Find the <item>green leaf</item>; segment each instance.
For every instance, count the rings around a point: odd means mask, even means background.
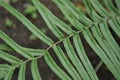
[[[109,29],[108,30],[108,26],[105,21],[103,24],[101,22],[100,27],[101,31],[104,36],[107,40],[109,44],[110,47],[111,45],[111,47],[115,53],[119,60],[120,62],[120,53],[119,55],[120,51],[120,47],[119,46],[112,35]]]
[[[7,72],[5,77],[4,80],[11,80],[12,76],[13,76],[14,70],[11,69],[8,73]]]
[[[118,59],[117,59],[117,56],[115,55],[115,52],[112,50],[112,48],[110,47],[109,42],[106,39],[107,39],[107,37],[101,36],[98,35],[98,33],[101,33],[98,27],[96,26],[96,27],[92,28],[92,31],[94,36],[94,35],[97,41],[103,49],[105,53],[109,58],[113,64],[113,66],[115,66],[116,67],[116,69],[119,69],[120,65],[117,64],[120,64]],[[105,32],[107,32],[107,30],[104,28],[105,29]],[[96,29],[98,29],[97,31]],[[107,33],[104,33],[107,34]],[[119,71],[119,70],[116,70]],[[103,27],[101,26],[101,27]],[[95,28],[97,28],[95,29]],[[115,58],[113,59],[113,58]],[[105,26],[104,26],[105,27]],[[99,32],[98,31],[99,31]],[[112,40],[111,40],[112,41]]]
[[[54,46],[53,48],[57,56],[62,64],[69,73],[70,75],[73,79],[77,79],[81,80],[81,78],[78,73],[75,69],[71,63],[68,58],[63,51],[59,46]]]
[[[113,0],[110,0],[106,1],[108,0],[103,0],[104,3],[107,8],[111,13],[115,15],[115,14],[119,14],[119,12],[115,6],[114,5],[112,1]]]
[[[0,70],[5,70],[10,68],[11,67],[7,64],[0,64]]]
[[[18,80],[25,80],[25,75],[26,67],[26,63],[23,63],[20,67],[19,73],[18,76]]]
[[[48,51],[44,56],[44,58],[46,62],[53,71],[63,80],[72,80],[63,70],[59,67],[49,54]]]
[[[21,49],[26,51],[30,53],[30,54],[34,56],[38,56],[42,54],[44,51],[43,49],[35,49],[29,48],[21,47]],[[11,47],[6,44],[0,44],[0,50],[9,51],[13,51],[14,53],[15,50],[11,48]]]
[[[78,55],[84,66],[87,71],[87,72],[91,78],[93,80],[98,80],[97,76],[96,75],[95,71],[92,66],[89,59],[88,58],[86,54],[82,45],[82,43],[80,39],[79,34],[78,34],[74,36],[73,39],[75,47],[77,51]]]
[[[39,0],[32,0],[32,1],[37,8],[39,12],[42,16],[46,23],[50,29],[56,36],[56,37],[60,38],[58,39],[62,39],[64,36],[60,30],[58,29],[60,29],[69,35],[73,33],[74,31],[66,24],[55,16],[54,15],[51,11],[47,9],[44,5],[39,2]],[[61,35],[61,37],[57,37],[59,36]],[[49,15],[48,16],[48,14],[49,14]],[[57,29],[57,27],[58,27],[58,28]],[[68,31],[68,29],[69,29],[69,30]],[[56,31],[57,31],[57,32],[56,33]]]
[[[0,58],[1,58],[11,63],[12,64],[17,64],[22,62],[23,61],[18,58],[9,54],[4,52],[0,50]]]
[[[11,47],[6,44],[0,44],[0,50],[5,50],[10,51],[14,51]]]
[[[117,7],[119,10],[120,13],[120,7],[119,3],[120,5],[120,0],[115,0],[116,5],[117,3]]]
[[[32,55],[26,51],[21,49],[21,47],[15,42],[7,35],[2,31],[0,29],[0,38],[2,39],[11,47],[17,52],[23,56],[27,58],[32,58]]]
[[[11,27],[13,25],[13,21],[8,18],[7,18],[5,22],[5,26],[7,27]]]
[[[100,3],[98,0],[89,0],[92,5],[97,11],[101,16],[105,17],[110,16],[105,9]]]
[[[0,80],[1,80],[5,77],[8,72],[9,74],[9,71],[11,68],[12,67],[6,64],[0,64]],[[10,78],[9,77],[9,79],[10,79]]]
[[[108,19],[108,24],[109,22],[110,26],[119,37],[120,37],[119,30],[120,32],[120,28],[119,25],[115,19],[114,18],[109,20]]]
[[[31,55],[35,56],[39,56],[46,50],[41,49],[37,49],[27,48],[22,47],[22,49],[30,53]]]
[[[118,77],[119,74],[115,67],[114,68],[113,64],[108,57],[108,55],[107,57],[105,53],[103,49],[102,51],[102,49],[96,42],[94,38],[93,40],[93,37],[89,30],[87,30],[83,32],[83,35],[91,47],[102,60],[106,65],[108,68],[113,74],[116,78],[117,79],[119,79],[119,75]]]
[[[64,46],[71,61],[72,62],[79,73],[79,75],[83,78],[81,79],[87,80],[91,79],[90,78],[87,73],[83,66],[82,65],[81,61],[80,61],[75,52],[73,48],[69,39],[70,38],[66,38],[64,42],[63,41],[64,45]]]
[[[0,71],[1,75],[0,73],[0,80],[2,80],[4,77],[6,73],[5,71]]]
[[[91,24],[91,20],[84,15],[86,14],[83,14],[83,12],[79,10],[68,0],[55,0],[53,1],[57,4],[63,5],[66,7],[64,8],[65,7],[59,9],[61,9],[66,10],[67,16],[68,14],[70,18],[71,16],[75,16],[72,18],[76,18],[74,19],[79,20],[83,23],[88,25]],[[64,13],[63,13],[64,15],[66,14]],[[67,19],[70,20],[69,18]],[[65,9],[69,9],[67,10]],[[62,4],[60,4],[60,3],[61,3]],[[70,12],[67,12],[68,11]]]
[[[31,65],[31,69],[33,80],[42,80],[40,76],[39,69],[37,65],[37,59],[33,59],[35,60],[32,60]]]
[[[32,5],[28,4],[27,8],[25,9],[24,13],[29,14],[31,14],[35,12],[36,11],[36,7]]]

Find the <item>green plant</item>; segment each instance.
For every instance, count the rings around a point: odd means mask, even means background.
[[[11,27],[13,25],[13,21],[8,18],[7,18],[5,22],[5,26],[7,27]]]
[[[25,11],[23,12],[26,14],[30,14],[33,19],[36,19],[37,17],[36,7],[35,7],[29,3],[26,7]]]
[[[11,6],[7,4],[2,0],[0,0],[0,5],[3,7],[18,19],[37,37],[42,41],[49,46],[47,49],[34,49],[26,48],[21,46],[15,42],[7,35],[1,30],[0,31],[0,38],[7,44],[0,44],[0,58],[4,59],[10,63],[10,65],[6,64],[0,64],[0,79],[11,80],[11,78],[16,68],[19,68],[19,71],[18,80],[25,80],[25,71],[27,62],[31,62],[31,72],[34,80],[41,80],[41,78],[37,65],[37,59],[44,57],[44,58],[46,62],[49,66],[57,75],[60,79],[65,80],[98,80],[98,78],[94,69],[91,64],[91,63],[86,54],[79,34],[82,34],[83,36],[91,47],[96,53],[111,72],[117,80],[120,80],[120,49],[119,45],[116,42],[110,31],[110,28],[115,32],[118,37],[120,37],[120,0],[115,0],[116,5],[117,7],[116,8],[111,0],[103,0],[104,3],[106,8],[104,8],[98,0],[83,0],[88,12],[87,11],[88,15],[86,16],[84,12],[78,9],[68,0],[53,0],[57,5],[60,9],[66,18],[72,25],[71,27],[66,24],[66,23],[59,19],[55,16],[42,4],[41,4],[39,0],[32,0],[33,3],[45,21],[52,33],[60,40],[56,43],[48,37],[43,33],[24,16],[19,12]],[[50,49],[54,49],[53,50],[57,56],[62,65],[66,70],[66,71],[62,70],[57,64],[51,56],[49,52]],[[20,59],[5,52],[6,51],[13,51],[18,53],[27,59],[28,60],[24,61]],[[66,52],[58,45],[59,43],[63,44],[66,51]],[[73,45],[71,40],[70,39],[70,37],[73,41]],[[75,47],[72,46],[74,45]]]

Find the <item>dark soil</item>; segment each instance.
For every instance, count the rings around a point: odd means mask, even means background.
[[[7,34],[14,40],[19,44],[22,46],[32,48],[42,48],[44,49],[48,47],[48,46],[43,43],[43,42],[38,39],[32,40],[30,39],[31,33],[31,32],[27,30],[29,29],[26,29],[24,25],[13,16],[7,11],[1,7],[0,8],[0,29],[1,29]],[[40,60],[39,58],[38,64],[39,62],[39,67],[40,73],[43,79],[44,80],[60,80],[51,70],[47,65],[43,58],[41,58]],[[46,34],[56,42],[57,40],[50,31],[47,27],[47,26],[40,15],[39,15],[37,19],[33,19],[29,16],[31,15],[26,15],[26,17],[32,21],[39,29],[44,29],[48,32]],[[64,20],[64,18],[60,11],[52,1],[53,0],[39,0],[47,7],[58,17],[63,20]],[[100,80],[115,80],[111,73],[109,71],[104,64],[103,64],[101,68],[99,69],[97,73]],[[83,38],[85,48],[87,53],[88,53],[88,55],[94,67],[96,67],[96,66],[100,60],[99,59],[94,53],[94,52],[85,41]],[[17,1],[19,2],[15,3],[10,2],[11,5],[18,10],[24,14],[23,12],[25,9],[24,5],[30,2],[28,1],[30,0],[19,0]],[[30,73],[30,65],[28,62],[26,73],[26,80],[32,80],[32,77]],[[3,24],[5,24],[5,20],[8,18],[11,19],[13,22],[15,24],[9,27],[7,27]],[[13,78],[12,80],[17,80],[18,71],[16,68],[16,72],[15,70]],[[11,53],[16,56],[22,59],[22,56],[19,55],[15,53]],[[76,4],[78,4],[79,0],[71,0]],[[6,62],[0,59],[0,63],[4,63]],[[57,61],[56,57],[54,54],[53,56],[56,60]],[[0,42],[0,43],[4,43],[1,39]]]

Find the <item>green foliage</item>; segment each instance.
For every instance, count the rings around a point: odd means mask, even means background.
[[[17,3],[18,0],[12,0],[13,3]]]
[[[13,21],[8,18],[5,20],[5,26],[7,27],[11,27],[13,25]]]
[[[53,1],[59,8],[69,22],[72,26],[71,27],[63,21],[58,18],[48,9],[38,0],[32,0],[32,4],[33,3],[35,7],[31,9],[39,10],[38,11],[43,18],[51,32],[60,40],[56,43],[44,33],[40,30],[22,14],[14,8],[2,0],[0,0],[0,5],[8,11],[26,26],[32,33],[33,34],[39,39],[49,46],[47,49],[32,49],[23,47],[18,44],[14,41],[6,34],[1,30],[0,31],[0,39],[1,39],[7,44],[0,44],[0,58],[10,63],[9,65],[7,64],[0,64],[0,79],[11,80],[12,77],[15,69],[19,67],[18,80],[25,80],[25,76],[26,64],[31,61],[31,73],[34,80],[41,80],[42,78],[39,71],[37,60],[42,57],[43,57],[50,68],[60,79],[65,80],[98,80],[98,78],[94,68],[93,67],[87,55],[86,54],[84,47],[79,34],[82,33],[83,36],[87,42],[99,57],[116,79],[116,80],[120,80],[120,52],[120,48],[110,31],[110,28],[115,32],[118,37],[120,37],[120,4],[119,6],[120,0],[115,0],[116,5],[117,7],[116,8],[111,0],[103,0],[104,4],[106,8],[104,8],[102,4],[97,0],[83,0],[84,3],[87,10],[88,17],[82,10],[80,10],[73,5],[69,0],[53,0]],[[49,52],[50,49],[53,49],[57,57],[62,65],[66,71],[63,70],[55,61],[52,57]],[[18,58],[4,51],[11,51],[19,53],[21,55],[27,59],[25,61]],[[60,43],[62,43],[64,47],[64,51],[59,45],[56,45]],[[32,12],[28,8],[27,12]]]
[[[33,19],[35,19],[39,16],[38,15],[36,11],[36,7],[30,4],[27,4],[26,8],[24,12],[26,14],[30,14]]]

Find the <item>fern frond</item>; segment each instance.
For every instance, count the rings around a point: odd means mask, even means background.
[[[12,77],[15,69],[19,67],[18,80],[25,80],[26,66],[28,62],[31,62],[31,73],[34,80],[42,80],[42,78],[40,74],[38,65],[37,60],[43,56],[46,62],[53,72],[55,72],[58,77],[63,80],[98,80],[98,78],[94,68],[93,67],[85,51],[84,46],[82,42],[79,34],[82,34],[86,41],[99,57],[111,72],[117,80],[120,80],[120,53],[120,48],[118,44],[115,40],[111,33],[110,28],[116,33],[119,38],[120,36],[120,11],[116,10],[120,10],[120,6],[119,5],[120,1],[119,0],[115,0],[117,7],[114,6],[111,0],[106,1],[102,1],[104,2],[107,9],[108,10],[105,9],[101,3],[97,0],[83,0],[84,3],[87,9],[89,17],[81,10],[77,9],[73,3],[72,3],[68,0],[53,0],[57,5],[60,9],[66,18],[72,25],[72,27],[71,27],[67,24],[58,18],[48,9],[38,0],[32,0],[33,3],[51,31],[59,40],[58,42],[54,43],[52,39],[47,36],[43,33],[23,15],[13,7],[6,3],[2,0],[0,0],[0,5],[3,7],[13,15],[20,21],[36,36],[42,41],[49,46],[47,49],[32,49],[23,47],[18,44],[13,40],[6,34],[1,30],[0,31],[0,39],[1,39],[7,44],[0,44],[0,58],[10,63],[10,65],[4,64],[0,64],[0,72],[3,74],[0,74],[0,79],[11,80]],[[55,61],[52,57],[49,52],[50,49],[52,49],[62,65],[64,69],[61,68]],[[5,52],[6,51],[11,51],[19,53],[21,55],[27,59],[25,61]],[[64,47],[64,49],[60,46],[57,44],[61,43]],[[68,35],[66,37],[64,33]]]

